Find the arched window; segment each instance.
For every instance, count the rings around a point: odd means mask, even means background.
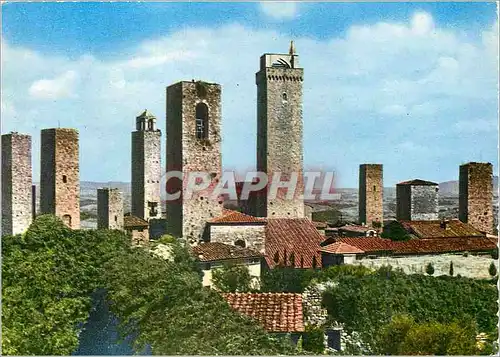
[[[71,216],[67,214],[65,215],[63,215],[62,219],[64,224],[70,228],[71,228],[72,220]]]
[[[150,130],[150,131],[154,130],[154,121],[153,119],[149,119],[148,124],[148,130]]]
[[[282,96],[282,100],[283,102],[287,102],[288,98],[287,100],[287,93],[283,93]]]
[[[240,239],[239,239],[235,241],[234,244],[234,245],[238,247],[245,248],[246,246],[246,244],[244,240]]]
[[[196,138],[199,139],[208,139],[208,125],[209,127],[208,118],[208,108],[206,104],[204,103],[198,103],[196,106]]]

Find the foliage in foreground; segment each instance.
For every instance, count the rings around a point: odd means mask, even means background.
[[[212,273],[212,282],[214,287],[218,290],[222,292],[247,292],[252,290],[252,277],[247,266],[246,265],[230,264],[226,264],[221,267],[213,270]]]

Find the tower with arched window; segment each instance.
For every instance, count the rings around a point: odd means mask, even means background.
[[[203,237],[206,222],[222,214],[222,199],[212,197],[212,190],[219,180],[221,173],[221,86],[218,84],[192,80],[179,82],[167,87],[167,171],[180,171],[186,179],[189,173],[200,172],[207,173],[210,180],[210,186],[206,190],[197,192],[188,198],[182,195],[175,201],[167,200],[167,220],[168,230],[171,234],[184,237],[194,245]],[[172,178],[167,181],[167,193],[181,192],[183,180]]]
[[[288,181],[296,175],[297,179],[297,184],[293,199],[286,199],[286,189],[279,189],[275,199],[269,198],[266,189],[259,194],[256,210],[258,216],[273,218],[293,218],[304,217],[304,207],[303,200],[300,196],[303,192],[303,149],[302,94],[303,70],[299,65],[298,58],[292,41],[288,54],[263,54],[260,59],[260,70],[256,73],[257,95],[257,170],[268,174],[269,182],[275,173],[281,173],[281,181]]]
[[[132,134],[132,145],[131,186],[132,193],[131,202],[131,214],[147,221],[161,218],[160,184],[161,176],[161,132],[156,126],[156,117],[149,110],[145,110],[140,115],[136,117],[136,129]]]

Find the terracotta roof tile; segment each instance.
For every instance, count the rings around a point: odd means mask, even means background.
[[[141,218],[136,216],[131,215],[128,215],[124,216],[124,227],[127,228],[144,227],[148,227],[149,223]]]
[[[253,250],[247,248],[243,248],[231,245],[215,242],[211,242],[209,243],[202,243],[198,245],[191,248],[192,253],[196,256],[199,261],[205,262],[223,260],[237,259],[252,258],[259,258],[263,256],[262,254]]]
[[[393,243],[390,239],[378,238],[368,238],[370,237],[363,238],[359,238],[343,237],[337,239],[337,242],[342,242],[354,247],[358,248],[366,253],[378,252],[387,251],[391,251]]]
[[[320,251],[323,252],[337,254],[355,254],[364,253],[364,251],[356,247],[355,247],[343,242],[337,242],[323,247]]]
[[[325,238],[316,228],[313,222],[305,218],[276,218],[267,220],[265,245],[266,259],[269,266],[273,267],[277,265],[274,259],[278,258],[279,264],[290,266],[293,260],[295,268],[311,268],[315,266],[321,268],[321,255],[319,252],[321,242],[323,242]]]
[[[446,221],[446,227],[442,227],[442,221],[438,220],[407,221],[399,221],[402,226],[410,233],[414,234],[419,238],[423,239],[434,238],[441,238],[448,237],[446,238],[467,237],[484,237],[485,235],[471,225],[466,223],[464,223],[457,219],[453,219]]]
[[[263,326],[266,331],[275,333],[278,332],[300,332],[304,331],[302,304],[302,298],[301,294],[284,293],[224,293],[222,295],[232,308],[243,314],[255,319]]]
[[[223,211],[223,215],[215,218],[210,221],[210,223],[260,223],[265,224],[266,220],[265,218],[251,216],[234,210],[224,209]]]

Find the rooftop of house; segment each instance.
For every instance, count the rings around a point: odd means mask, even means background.
[[[238,224],[253,223],[257,223],[266,224],[266,218],[257,217],[249,215],[236,211],[227,209],[223,209],[223,213],[222,216],[217,217],[208,222],[211,223],[223,223]]]
[[[279,264],[301,268],[321,267],[321,256],[319,252],[321,242],[323,242],[325,238],[316,228],[313,222],[305,218],[276,218],[272,219],[267,219],[265,248],[266,256],[266,260],[269,266],[273,267]]]
[[[338,227],[338,230],[341,231],[347,231],[361,233],[365,233],[369,231],[373,231],[377,229],[375,229],[367,226],[357,225],[346,225],[344,226]]]
[[[124,218],[124,228],[131,228],[129,229],[136,228],[140,228],[149,227],[149,223],[143,219],[139,217],[131,215],[125,215]]]
[[[485,235],[468,223],[464,223],[457,219],[442,221],[444,220],[438,220],[400,221],[399,222],[405,230],[421,239],[438,238],[477,237],[484,237]]]
[[[438,186],[438,183],[433,182],[420,179],[414,179],[412,180],[404,181],[397,184],[398,185],[403,185],[422,186],[427,186],[425,185],[432,186]]]
[[[364,251],[356,247],[343,242],[336,242],[334,243],[333,243],[323,247],[320,251],[322,252],[336,254],[357,254],[364,253]]]
[[[191,248],[192,253],[196,256],[199,261],[204,262],[219,261],[224,260],[239,259],[260,258],[264,255],[251,249],[239,247],[216,242],[208,242],[206,243],[202,243],[198,245]]]
[[[266,331],[273,333],[300,332],[304,331],[304,327],[302,305],[302,298],[301,294],[287,293],[224,293],[222,295],[232,308],[243,314],[256,320],[263,326]]]

